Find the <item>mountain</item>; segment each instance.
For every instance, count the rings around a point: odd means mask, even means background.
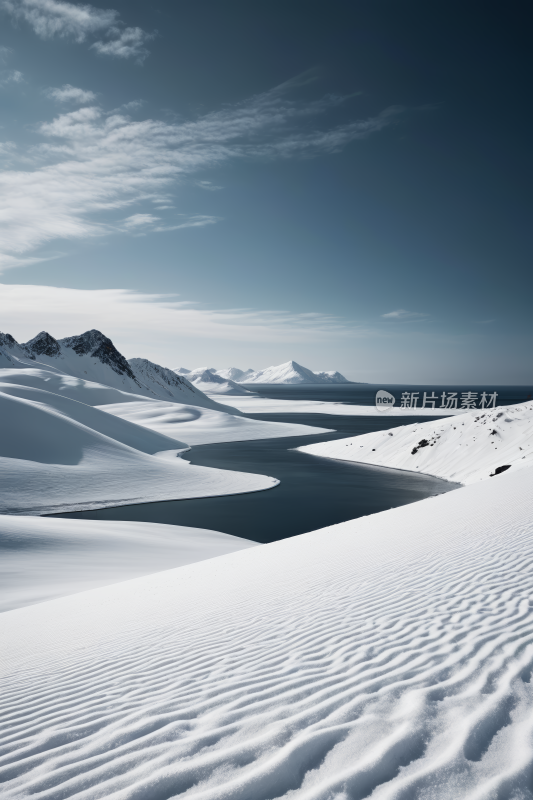
[[[246,378],[251,375],[256,371],[249,369],[244,371],[234,367],[229,368],[216,371],[216,374],[225,379],[233,381],[238,383],[242,383],[246,382]]]
[[[201,388],[195,385],[188,379],[183,376],[178,375],[172,370],[156,364],[146,359],[134,358],[128,362],[137,380],[144,384],[154,395],[161,399],[223,411],[240,414],[241,413],[227,406],[220,405],[205,395]]]
[[[315,373],[294,361],[290,361],[278,366],[273,366],[253,373],[245,378],[241,378],[239,382],[249,384],[253,383],[272,384],[307,384],[350,383],[339,372],[327,372]]]
[[[133,359],[129,362],[116,348],[111,340],[98,330],[90,330],[80,335],[57,340],[44,330],[25,344],[20,344],[9,334],[0,333],[0,367],[21,368],[47,366],[73,377],[96,384],[141,396],[203,407],[230,413],[242,413],[227,406],[222,407],[183,377],[171,370],[144,359]]]
[[[321,379],[321,382],[332,384],[348,384],[353,382],[347,380],[342,374],[337,371],[328,371],[326,372],[315,372],[314,374]]]
[[[212,369],[207,369],[200,371],[192,371],[188,373],[188,378],[195,387],[206,393],[230,395],[247,395],[251,393],[235,382],[231,380],[225,379],[219,375]]]

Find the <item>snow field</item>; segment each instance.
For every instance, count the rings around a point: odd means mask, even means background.
[[[429,474],[452,481],[467,484],[489,479],[498,467],[511,467],[513,471],[533,466],[533,402],[481,411],[468,411],[462,415],[435,422],[418,423],[344,439],[303,446],[298,449],[313,455],[414,471]]]
[[[122,581],[218,556],[256,545],[254,542],[219,532],[195,528],[147,523],[75,519],[51,519],[40,517],[18,517],[0,514],[0,612]]]
[[[314,434],[328,431],[330,429],[304,425],[272,422],[249,419],[206,409],[173,403],[150,401],[106,404],[99,407],[102,411],[162,434],[167,437],[184,439],[191,445],[221,442],[241,441]]]
[[[0,415],[3,425],[3,435],[0,439],[0,513],[37,515],[161,500],[214,496],[267,489],[279,484],[276,479],[265,476],[192,466],[175,455],[187,448],[185,443],[104,413],[98,409],[53,393],[9,383],[0,386]]]
[[[414,504],[289,539],[139,579],[5,613],[0,618],[2,685],[0,736],[0,775],[5,799],[164,800],[178,796],[210,800],[267,800],[281,797],[314,800],[506,798],[532,798],[533,746],[533,518],[532,469],[525,469]]]

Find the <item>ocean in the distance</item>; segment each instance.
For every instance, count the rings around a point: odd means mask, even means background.
[[[443,391],[447,395],[456,392],[460,404],[461,395],[468,392],[477,394],[477,407],[484,391],[487,395],[497,394],[496,405],[503,405],[520,403],[533,399],[533,385],[525,386],[501,386],[489,384],[479,385],[464,385],[364,384],[302,385],[256,384],[243,384],[244,388],[271,399],[301,400],[311,400],[337,402],[353,405],[374,406],[377,391],[381,389],[391,393],[396,399],[395,407],[400,406],[402,393],[419,393],[418,408],[422,406],[424,391],[429,396],[432,392],[440,399],[435,405],[438,409]]]

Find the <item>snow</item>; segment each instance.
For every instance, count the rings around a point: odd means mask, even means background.
[[[100,406],[101,410],[172,438],[185,440],[190,445],[274,438],[315,434],[329,431],[330,429],[304,425],[262,421],[245,418],[191,406],[187,406],[170,403],[151,401],[142,401]]]
[[[252,394],[235,382],[231,380],[223,378],[211,369],[191,371],[188,376],[188,380],[204,393],[216,394],[237,395],[245,396]]]
[[[218,370],[217,369],[216,374],[225,379],[230,380],[236,382],[246,382],[246,377],[256,371],[249,369],[244,371],[234,367],[224,369]]]
[[[111,340],[98,331],[92,330],[81,335],[57,340],[44,331],[25,344],[19,345],[11,335],[0,333],[0,368],[43,369],[125,392],[146,397],[167,400],[225,411],[217,403],[188,381],[171,370],[144,359],[132,359],[129,363],[114,346]]]
[[[343,383],[352,383],[337,371],[327,371],[325,372],[315,372],[314,374],[321,378],[321,382],[334,384]]]
[[[279,484],[276,479],[259,475],[196,467],[175,456],[188,446],[175,437],[171,438],[61,395],[11,383],[0,384],[0,416],[4,433],[0,439],[0,513],[29,514],[34,515],[172,499],[213,496],[263,490]]]
[[[255,546],[254,542],[219,532],[202,529],[140,522],[96,521],[80,519],[54,519],[0,515],[0,612],[169,569]]]
[[[482,411],[476,410],[436,422],[431,421],[403,426],[354,437],[300,447],[302,451],[318,456],[365,463],[430,474],[451,481],[468,484],[489,479],[499,467],[510,467],[514,471],[533,466],[533,402],[519,404]]]
[[[247,414],[271,414],[276,413],[285,414],[289,413],[308,414],[324,414],[350,416],[385,416],[383,412],[377,410],[375,406],[345,404],[340,402],[305,400],[292,400],[274,399],[262,397],[258,394],[247,397],[237,397],[227,401],[223,397],[219,397],[219,404],[224,405],[228,404]],[[386,411],[386,416],[399,417],[422,416],[452,416],[462,413],[462,410],[422,408],[412,408],[392,407]]]
[[[501,475],[430,499],[293,538],[0,615],[2,686],[0,770],[4,798],[151,800],[181,796],[209,800],[288,798],[327,800],[413,798],[437,800],[531,797],[531,766],[533,762],[533,617],[531,565],[533,561],[533,469]]]
[[[302,366],[294,361],[289,361],[285,363],[277,366],[272,366],[265,369],[247,375],[240,378],[239,382],[249,384],[253,383],[270,384],[313,384],[336,383],[350,383],[339,372],[314,372]]]

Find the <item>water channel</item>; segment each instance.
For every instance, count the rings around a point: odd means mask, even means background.
[[[316,457],[294,450],[300,445],[350,436],[406,424],[406,418],[292,414],[249,414],[256,419],[304,424],[334,429],[333,433],[263,440],[194,446],[185,456],[192,464],[268,475],[278,478],[282,483],[273,489],[261,492],[212,498],[158,502],[58,515],[73,518],[144,521],[212,529],[264,543],[270,542],[409,503],[454,489],[458,485],[425,475]],[[409,423],[427,421],[431,418],[409,417]]]

